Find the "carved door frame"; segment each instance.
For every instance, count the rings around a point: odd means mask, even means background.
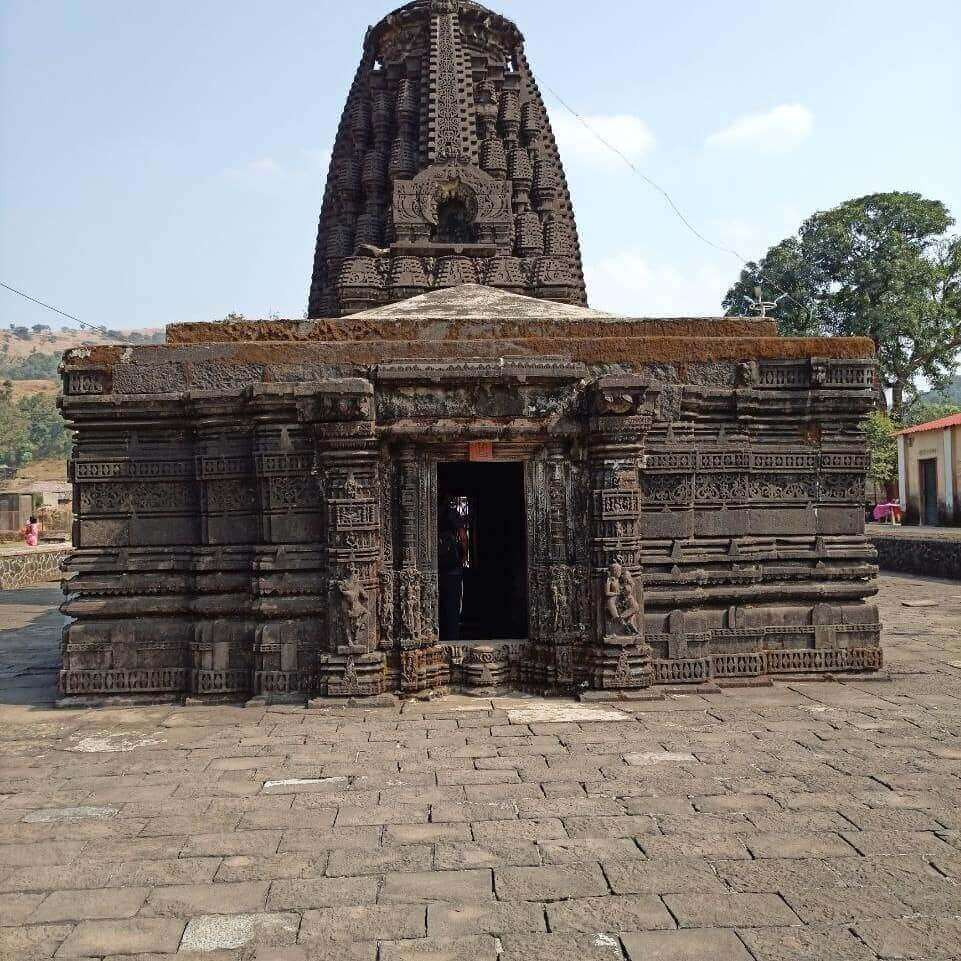
[[[438,512],[438,466],[444,463],[472,463],[466,453],[468,446],[466,442],[441,443],[431,442],[417,446],[426,453],[426,481],[427,503],[422,504],[427,521],[427,545],[421,554],[433,579],[435,594],[438,589],[437,544],[439,519]],[[533,614],[532,605],[532,594],[535,589],[534,576],[534,548],[538,523],[533,510],[535,499],[530,465],[546,447],[546,442],[539,439],[529,443],[504,445],[507,450],[489,461],[476,461],[476,463],[492,462],[521,464],[523,481],[522,492],[526,522],[525,533],[528,631],[527,640],[531,638]]]

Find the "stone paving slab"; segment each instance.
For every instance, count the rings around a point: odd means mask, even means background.
[[[889,681],[778,681],[771,687],[673,691],[656,701],[585,704],[520,696],[488,699],[453,697],[386,708],[183,706],[53,710],[60,599],[53,589],[0,593],[0,958],[180,961],[704,961],[957,961],[961,954],[961,595],[940,581],[886,575],[882,581]],[[926,599],[937,606],[907,609],[902,601]]]

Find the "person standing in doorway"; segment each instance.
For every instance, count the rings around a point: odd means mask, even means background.
[[[438,537],[439,618],[440,640],[457,642],[460,638],[460,626],[463,598],[463,583],[466,554],[462,532],[464,523],[459,513],[452,508],[448,508],[444,515]]]

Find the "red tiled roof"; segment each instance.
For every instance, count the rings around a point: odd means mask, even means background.
[[[930,431],[955,426],[961,426],[961,412],[933,421],[902,430],[896,435],[904,435]]]

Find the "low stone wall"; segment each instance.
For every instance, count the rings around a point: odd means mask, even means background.
[[[961,537],[926,536],[922,534],[907,536],[901,533],[889,534],[871,532],[870,537],[878,552],[878,563],[881,570],[961,580]]]
[[[72,548],[58,544],[26,548],[21,550],[0,552],[0,590],[11,590],[59,579],[60,573],[60,564],[69,554]]]

